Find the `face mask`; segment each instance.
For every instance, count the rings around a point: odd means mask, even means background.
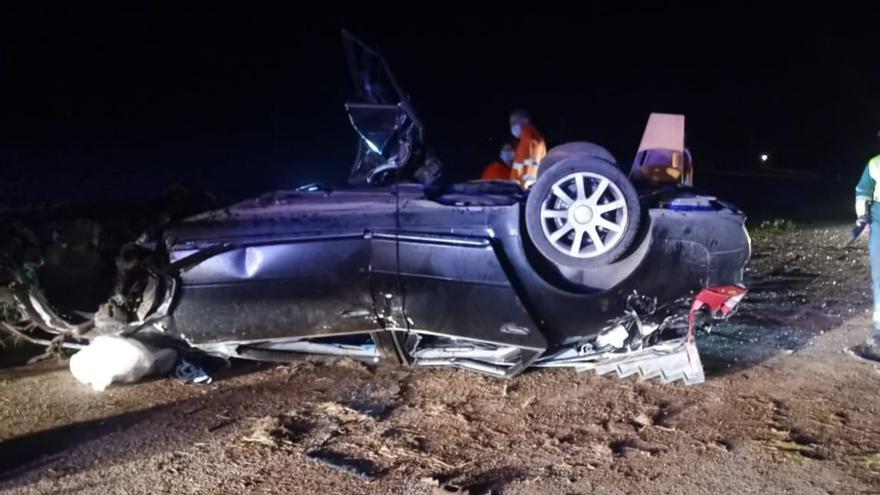
[[[511,132],[514,137],[518,138],[521,136],[522,132],[522,125],[520,124],[512,124],[511,127]]]
[[[514,151],[501,151],[500,156],[501,161],[509,166],[512,162],[514,157]]]

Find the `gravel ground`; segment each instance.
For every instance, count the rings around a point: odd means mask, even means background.
[[[800,227],[785,224],[755,230],[754,257],[749,270],[750,294],[736,317],[699,340],[708,381],[693,387],[627,380],[565,370],[540,370],[508,382],[457,370],[370,368],[348,360],[290,365],[237,364],[208,386],[189,386],[173,380],[160,379],[97,393],[75,382],[62,361],[0,371],[0,493],[90,493],[396,493],[419,494],[460,493],[551,494],[564,493],[773,493],[826,494],[880,493],[880,368],[847,355],[843,350],[866,336],[870,327],[867,259],[864,243],[844,250],[847,226]]]

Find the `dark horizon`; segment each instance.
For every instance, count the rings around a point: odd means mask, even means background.
[[[821,10],[733,12],[703,8],[674,12],[656,8],[590,9],[578,15],[537,16],[497,12],[487,16],[432,16],[414,20],[393,15],[341,13],[307,17],[295,10],[247,10],[230,7],[143,7],[103,8],[22,8],[5,17],[0,35],[0,181],[37,175],[60,188],[103,191],[109,195],[156,196],[166,184],[181,182],[236,197],[315,181],[342,182],[357,146],[342,105],[353,93],[342,50],[339,31],[347,28],[382,52],[427,125],[428,139],[446,165],[450,180],[476,177],[507,135],[507,111],[520,106],[529,109],[551,145],[570,140],[590,140],[608,147],[625,167],[631,160],[649,112],[686,113],[689,146],[694,152],[698,182],[701,169],[746,170],[758,168],[758,155],[768,152],[772,166],[817,172],[823,178],[854,182],[865,161],[878,150],[880,69],[873,56],[872,16],[851,12],[840,18]]]

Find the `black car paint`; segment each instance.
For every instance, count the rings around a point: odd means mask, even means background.
[[[521,217],[523,209],[519,198],[502,196],[488,202],[478,194],[459,194],[453,202],[426,197],[422,186],[404,185],[383,189],[296,193],[240,205],[183,222],[165,232],[172,261],[211,248],[219,251],[182,271],[170,331],[195,346],[227,342],[246,344],[276,339],[307,338],[388,332],[400,353],[393,357],[408,361],[401,340],[411,332],[519,347],[523,351],[520,364],[507,374],[515,374],[548,349],[593,337],[624,311],[629,294],[655,298],[661,306],[706,287],[740,283],[750,247],[742,213],[720,204],[713,211],[674,211],[655,204],[647,204],[648,227],[634,253],[617,263],[579,273],[557,273],[530,252]]]

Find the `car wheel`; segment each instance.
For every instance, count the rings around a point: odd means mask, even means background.
[[[632,184],[616,166],[601,159],[587,156],[571,158],[559,162],[540,176],[530,191],[525,211],[528,234],[535,247],[547,258],[553,262],[567,267],[586,268],[610,264],[626,253],[638,234],[641,212],[638,196]]]
[[[601,146],[594,143],[586,142],[569,142],[551,148],[541,162],[539,166],[539,175],[548,170],[557,163],[570,158],[590,156],[601,159],[612,164],[616,163],[616,159],[608,150]]]

